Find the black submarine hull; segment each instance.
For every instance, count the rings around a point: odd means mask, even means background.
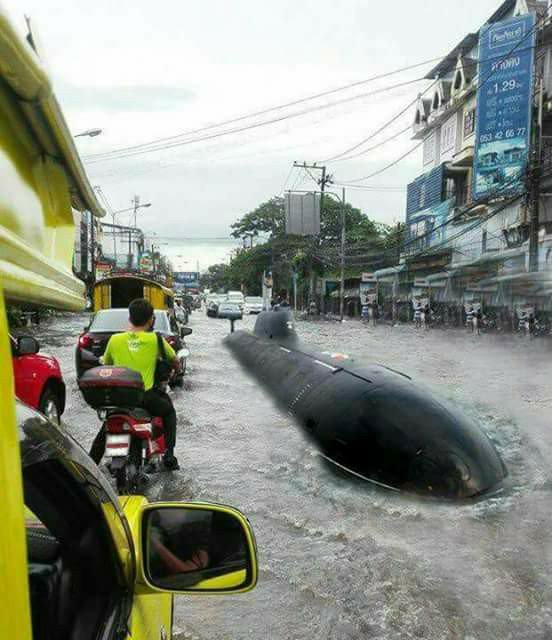
[[[286,312],[265,312],[258,317],[254,334],[239,330],[226,337],[225,343],[245,369],[257,378],[280,405],[296,419],[316,443],[325,457],[340,466],[367,479],[394,489],[411,491],[452,499],[471,498],[498,488],[508,473],[494,446],[477,424],[458,409],[417,385],[408,376],[378,364],[360,365],[344,354],[318,353],[299,343]]]

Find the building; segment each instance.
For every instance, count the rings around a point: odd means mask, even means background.
[[[505,0],[478,32],[468,34],[428,73],[429,89],[419,97],[413,120],[413,138],[420,141],[423,149],[421,173],[407,188],[406,224],[408,233],[398,267],[375,272],[378,281],[392,283],[397,296],[403,298],[429,295],[433,302],[455,304],[477,300],[489,307],[514,309],[527,303],[543,310],[552,310],[552,275],[552,179],[547,175],[552,168],[552,22],[547,16],[547,1]],[[491,86],[489,79],[492,74],[517,74],[516,66],[525,63],[524,55],[533,48],[530,44],[510,49],[505,56],[485,59],[486,52],[480,51],[480,35],[492,50],[494,36],[499,37],[502,24],[523,28],[530,23],[528,13],[536,17],[536,63],[532,85],[530,69],[525,75],[528,114],[543,114],[532,129],[542,150],[542,179],[540,185],[538,222],[531,227],[532,204],[525,196],[515,201],[505,195],[508,189],[518,185],[520,195],[528,189],[524,173],[530,153],[529,134],[522,128],[507,130],[506,140],[495,138],[488,145],[477,133],[484,120],[478,121],[478,112],[485,114],[485,127],[490,116],[495,130],[508,125],[508,108],[491,93],[509,89],[510,85],[498,85],[481,98],[478,89],[479,83]],[[533,243],[538,257],[538,272],[530,268],[530,229],[538,229],[538,243]],[[493,72],[486,77],[480,76],[483,63],[491,60]],[[530,43],[532,35],[527,29],[523,39]]]

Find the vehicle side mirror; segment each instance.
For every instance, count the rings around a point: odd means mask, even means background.
[[[177,593],[237,593],[251,590],[257,582],[257,563],[255,539],[250,525],[245,516],[235,509],[228,506],[202,503],[157,503],[145,507],[141,515],[142,582],[144,586],[139,590],[143,593],[166,591]]]
[[[39,342],[33,337],[29,336],[21,336],[17,338],[17,353],[19,356],[26,355],[31,355],[35,354],[39,352],[40,348]]]
[[[193,332],[192,328],[188,327],[181,327],[181,337],[185,337],[193,333]]]

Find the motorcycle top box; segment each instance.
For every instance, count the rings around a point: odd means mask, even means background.
[[[142,404],[144,393],[144,385],[140,373],[124,367],[104,366],[99,366],[86,371],[79,380],[79,387],[83,394],[85,400],[93,409],[100,409],[106,407],[136,407]]]

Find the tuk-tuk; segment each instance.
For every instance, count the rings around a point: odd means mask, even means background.
[[[25,40],[20,37],[0,7],[0,161],[2,167],[3,201],[0,213],[0,405],[2,420],[0,451],[0,601],[1,637],[22,640],[113,637],[140,640],[172,637],[173,593],[201,594],[243,592],[253,588],[257,578],[256,550],[252,531],[245,517],[229,506],[200,503],[148,503],[144,496],[117,497],[102,473],[70,435],[70,426],[62,429],[34,410],[15,401],[5,300],[80,311],[85,305],[85,286],[71,272],[74,233],[72,209],[103,215],[83,168],[72,137],[33,44],[32,34]],[[178,539],[189,546],[193,524],[201,562],[190,569],[190,562],[180,559],[173,534],[176,526]],[[237,548],[223,562],[219,557],[223,541]],[[218,545],[209,550],[207,539],[199,540],[207,529]]]
[[[131,301],[137,298],[146,298],[155,309],[170,310],[174,309],[174,291],[153,280],[144,277],[124,274],[126,275],[115,275],[102,279],[95,284],[93,294],[93,310],[98,311],[103,309],[120,308],[127,308]]]

